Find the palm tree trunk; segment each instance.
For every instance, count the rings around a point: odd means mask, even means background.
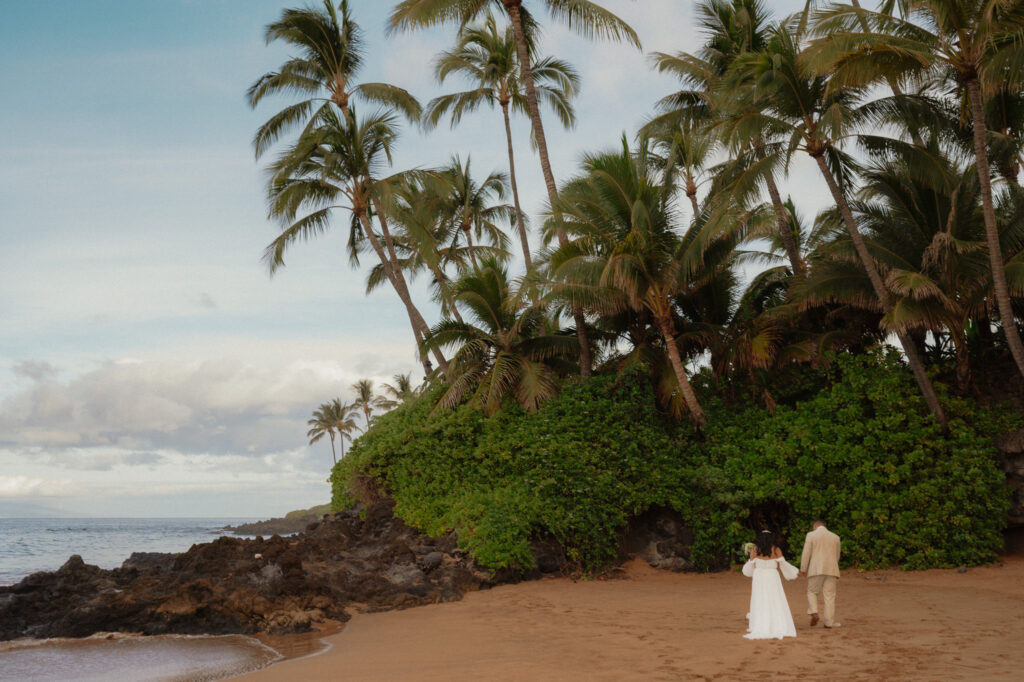
[[[334,437],[333,433],[330,433],[330,440],[332,448],[332,458],[335,465],[337,464],[337,460],[334,442]]]
[[[958,390],[964,394],[969,390],[971,383],[971,374],[970,357],[966,338],[962,331],[962,326],[960,333],[951,333],[952,339],[955,346],[955,373]]]
[[[508,102],[501,102],[507,141],[510,173],[510,181],[519,234],[524,256],[526,271],[532,270],[532,263],[525,223],[520,203],[515,170],[514,153],[508,106]]]
[[[766,181],[766,185],[777,218],[777,229],[791,264],[794,276],[804,276],[806,269],[790,224],[789,217],[774,179],[769,173]]]
[[[446,276],[436,264],[427,264],[436,279],[441,292],[442,299],[444,303],[443,307],[447,309],[458,322],[463,323],[463,319],[450,295],[447,284],[448,280]]]
[[[769,173],[766,178],[766,185],[773,208],[776,215],[777,225],[777,230],[782,241],[790,261],[793,274],[797,276],[804,276],[806,269],[797,242],[793,235],[787,211],[782,199],[773,175]],[[764,158],[764,142],[759,138],[754,141],[753,145],[759,157]]]
[[[558,195],[557,188],[551,168],[533,77],[531,64],[520,13],[521,0],[502,0],[510,17],[514,32],[519,60],[521,76],[526,89],[527,99],[534,135],[537,142],[542,171],[552,209],[556,210]],[[581,307],[573,306],[573,313],[580,352],[580,372],[582,377],[587,378],[591,373],[592,359],[586,331],[586,322]],[[557,236],[560,245],[565,245],[568,241],[563,230],[558,230]]]
[[[993,285],[994,293],[1004,334],[1014,360],[1021,375],[1024,376],[1024,348],[1016,324],[1011,304],[1002,255],[992,193],[989,161],[986,146],[986,130],[983,104],[979,81],[975,78],[968,81],[968,91],[972,108],[974,144],[977,170],[981,188],[983,212]]]
[[[884,312],[891,310],[891,301],[877,268],[856,225],[851,209],[826,163],[823,155],[819,154],[814,157],[839,209],[861,262],[866,271]],[[930,380],[927,375],[913,342],[906,333],[896,333],[925,401],[943,430],[948,429],[948,422]]]
[[[404,276],[400,267],[394,246],[394,241],[389,229],[387,219],[378,201],[373,201],[373,205],[377,215],[385,241],[385,245],[390,259],[393,283],[403,301],[411,310],[411,316],[415,316],[414,327],[419,326],[416,334],[417,348],[421,347],[423,341],[429,334],[429,328],[424,319],[412,301]],[[447,373],[447,362],[439,349],[433,349],[434,355],[443,371]],[[425,370],[428,376],[430,373],[429,365],[424,365]]]
[[[429,336],[429,327],[413,302],[395,252],[394,241],[390,232],[385,214],[381,208],[379,202],[374,200],[373,204],[377,215],[390,259],[392,272],[398,292],[404,303],[410,308],[412,314],[416,319],[414,323],[418,325],[420,335],[417,339],[417,348],[421,347],[423,339]],[[443,372],[447,373],[447,362],[440,350],[436,348],[432,351]],[[430,370],[425,365],[428,375]]]
[[[476,257],[472,237],[472,227],[468,228],[461,228],[465,234],[467,246],[471,262],[474,268],[478,270],[479,266]]]
[[[700,212],[699,205],[696,197],[697,195],[697,187],[692,176],[687,173],[686,182],[686,195],[690,201],[693,213],[693,219],[695,222]]]
[[[990,312],[991,306],[991,298],[986,298],[983,302],[983,308],[976,321],[981,349],[978,355],[983,358],[990,354],[991,350],[995,347],[995,339],[992,328],[991,316]]]
[[[670,361],[677,379],[678,384],[684,400],[690,412],[690,417],[697,429],[701,429],[707,422],[706,416],[699,403],[694,390],[686,374],[675,340],[675,329],[671,318],[666,315],[658,315],[658,326],[665,342]]]
[[[394,266],[373,230],[368,215],[364,212],[360,212],[359,218],[368,239],[381,262],[387,276],[406,308],[417,343],[418,349],[422,341],[429,332],[429,328],[413,303],[404,279]],[[435,356],[444,372],[447,372],[447,362],[439,352],[435,350]],[[431,371],[427,357],[421,357],[425,372],[429,375]]]
[[[370,425],[370,411],[368,405],[365,403],[363,403],[362,408],[365,417],[366,423],[366,430],[368,430]]]

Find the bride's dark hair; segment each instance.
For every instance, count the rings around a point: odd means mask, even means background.
[[[755,543],[757,556],[766,557],[771,557],[775,545],[773,534],[767,530],[763,530],[756,535]]]

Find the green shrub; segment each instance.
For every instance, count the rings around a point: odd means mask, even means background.
[[[712,415],[706,451],[710,465],[725,472],[724,484],[714,491],[720,507],[728,508],[727,517],[741,522],[722,527],[724,544],[710,549],[719,553],[747,538],[743,521],[754,507],[770,503],[789,509],[789,524],[781,530],[793,557],[802,549],[803,535],[820,515],[844,540],[844,563],[867,568],[890,565],[916,569],[993,561],[1002,544],[1002,534],[1010,493],[989,436],[1012,427],[1012,418],[977,408],[963,400],[942,396],[951,427],[945,436],[929,414],[909,373],[903,370],[895,355],[840,356],[833,367],[834,382],[815,396],[792,407],[780,407],[773,417],[755,408]]]
[[[687,424],[671,422],[658,408],[648,377],[638,369],[570,384],[532,415],[513,405],[489,417],[468,406],[433,413],[436,392],[384,415],[332,471],[333,508],[345,507],[369,488],[383,486],[396,502],[396,514],[425,533],[436,535],[457,529],[461,545],[485,566],[531,566],[530,541],[553,536],[580,567],[599,570],[615,556],[619,533],[629,518],[656,504],[675,508],[694,529],[692,560],[703,569],[725,568],[768,508],[794,559],[814,518],[822,515],[844,539],[844,563],[867,567],[898,565],[910,568],[982,563],[994,559],[1010,497],[989,437],[1010,427],[1011,417],[982,410],[965,401],[942,396],[951,420],[949,435],[940,433],[918,395],[912,379],[893,354],[838,357],[827,371],[801,378],[808,399],[781,406],[773,416],[757,406],[731,404],[706,394],[710,425],[700,439]]]

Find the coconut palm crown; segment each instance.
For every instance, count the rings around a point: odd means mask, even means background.
[[[394,7],[389,22],[390,30],[405,30],[455,22],[461,27],[482,16],[488,8],[495,8],[507,15],[515,35],[521,78],[525,91],[531,119],[533,136],[536,141],[549,201],[552,205],[556,203],[558,192],[556,181],[551,167],[547,143],[539,107],[539,99],[532,70],[531,47],[534,24],[533,15],[523,5],[523,0],[403,0]],[[552,17],[565,23],[571,28],[587,37],[626,41],[641,49],[640,41],[632,28],[613,13],[588,0],[536,0],[529,5],[543,5]],[[580,373],[584,378],[589,377],[592,369],[591,351],[586,329],[586,320],[581,310],[574,309],[573,314],[580,353]],[[559,240],[564,242],[564,236],[560,235]]]
[[[470,90],[439,96],[429,103],[424,114],[424,126],[430,130],[445,116],[449,116],[453,128],[464,115],[484,105],[491,107],[497,104],[502,110],[509,161],[509,174],[517,220],[517,226],[527,269],[532,267],[526,222],[519,199],[510,116],[510,110],[529,115],[529,106],[522,85],[514,32],[511,26],[500,32],[493,15],[488,15],[483,25],[466,26],[459,33],[457,47],[441,54],[435,65],[435,75],[442,84],[449,76],[460,75],[477,87]],[[537,95],[556,115],[565,128],[575,126],[575,112],[571,103],[579,89],[579,74],[567,63],[550,56],[534,60],[532,69]]]
[[[286,107],[273,116],[258,129],[253,142],[258,158],[285,133],[297,125],[305,124],[306,131],[317,124],[323,111],[334,104],[346,116],[352,98],[380,105],[403,114],[411,121],[418,121],[422,110],[416,99],[404,89],[385,83],[354,83],[364,62],[362,31],[351,15],[348,0],[341,0],[336,9],[330,0],[323,0],[322,8],[285,9],[278,20],[267,25],[265,33],[267,43],[281,41],[298,49],[299,54],[290,58],[276,71],[263,74],[246,92],[250,106],[255,107],[267,96],[282,94],[305,94],[308,98]]]
[[[666,180],[646,138],[642,138],[634,151],[623,136],[621,151],[586,156],[583,174],[564,185],[545,229],[548,236],[560,229],[572,237],[552,254],[550,267],[555,284],[554,294],[592,311],[611,315],[627,309],[649,313],[667,352],[674,375],[676,392],[683,398],[692,421],[699,428],[706,424],[706,416],[689,381],[679,347],[679,314],[675,301],[713,275],[715,262],[724,254],[726,266],[735,243],[721,230],[698,219],[684,235],[676,229],[677,212],[675,205],[676,183]]]
[[[1006,262],[1000,245],[989,155],[985,97],[1001,92],[1017,93],[1024,82],[1024,3],[1017,0],[885,0],[877,13],[850,5],[832,5],[816,13],[816,30],[824,36],[813,45],[808,55],[814,68],[832,73],[832,87],[862,87],[884,79],[894,82],[946,80],[964,100],[973,133],[975,165],[977,169],[994,294],[1007,343],[1020,374],[1024,377],[1024,343],[1016,324],[1006,272]]]
[[[475,270],[454,283],[455,300],[466,309],[471,322],[443,321],[431,329],[431,333],[424,343],[425,348],[451,348],[455,351],[449,366],[448,385],[438,402],[438,408],[450,408],[467,399],[477,401],[487,413],[495,413],[507,398],[513,399],[529,411],[535,411],[542,402],[555,394],[558,386],[559,365],[565,365],[578,349],[573,337],[549,334],[550,321],[543,307],[530,303],[521,288],[509,278],[507,268],[495,259],[484,259]]]
[[[387,277],[406,308],[417,344],[421,342],[428,330],[427,324],[413,301],[402,270],[397,266],[398,256],[382,205],[390,195],[391,183],[382,174],[390,165],[392,148],[397,136],[394,116],[383,111],[361,119],[352,106],[344,117],[334,110],[323,111],[321,125],[310,131],[291,146],[271,165],[268,198],[270,216],[282,221],[285,227],[264,251],[264,260],[272,273],[284,265],[284,255],[291,245],[323,234],[331,227],[331,214],[340,209],[350,213],[349,255],[353,263],[357,263],[360,249],[369,242]],[[438,351],[435,356],[443,370],[447,362]],[[428,375],[432,370],[424,357],[424,370]],[[381,233],[374,229],[374,217]]]
[[[847,195],[851,190],[858,164],[849,153],[841,148],[843,142],[856,136],[862,126],[870,121],[874,106],[864,101],[865,86],[837,87],[827,76],[813,70],[803,52],[806,37],[803,24],[792,19],[780,23],[773,32],[766,51],[741,55],[730,68],[727,109],[736,112],[729,124],[729,134],[743,139],[765,135],[789,140],[775,152],[788,160],[797,151],[804,151],[815,161],[839,211],[862,266],[868,276],[881,308],[886,313],[892,306],[892,299],[876,263],[866,245],[848,203]],[[945,429],[947,422],[945,414],[916,349],[905,332],[896,334],[923,396],[939,424]]]

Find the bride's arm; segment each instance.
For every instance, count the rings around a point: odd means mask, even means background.
[[[791,581],[797,578],[799,574],[799,569],[786,561],[784,557],[780,554],[778,564],[779,569],[784,578]]]

